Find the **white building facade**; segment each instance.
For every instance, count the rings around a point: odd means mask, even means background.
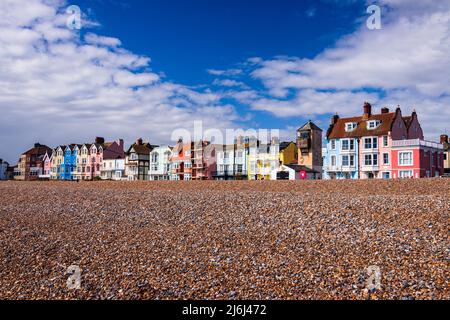
[[[103,159],[103,161],[101,169],[101,179],[104,180],[110,180],[119,181],[125,179],[125,159],[121,159],[119,158],[117,159]]]
[[[172,148],[168,146],[160,146],[155,148],[151,151],[150,156],[149,180],[153,181],[157,181],[161,180],[166,181],[170,179],[170,160],[172,152]]]

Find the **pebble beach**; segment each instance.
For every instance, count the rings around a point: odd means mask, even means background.
[[[424,179],[388,181],[319,181],[153,182],[0,182],[0,299],[184,299],[273,299],[304,300],[317,299],[334,300],[399,299],[450,299],[449,269],[450,247],[450,179]],[[79,266],[82,282],[77,290],[67,287],[68,266]],[[380,269],[380,288],[368,290],[368,269],[371,265]]]

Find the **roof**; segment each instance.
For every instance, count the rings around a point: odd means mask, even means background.
[[[319,173],[319,172],[312,169],[303,165],[293,164],[286,164],[285,166],[290,168],[294,170],[297,172],[304,171],[308,173]]]
[[[310,120],[300,128],[296,131],[309,130],[318,130],[322,131],[322,129],[316,125]]]
[[[159,146],[155,145],[151,145],[150,143],[137,144],[135,143],[131,145],[127,152],[128,153],[130,153],[132,148],[137,154],[145,154],[145,155],[150,153],[150,151]]]
[[[292,142],[281,142],[280,145],[280,152],[284,151],[287,148],[292,144],[294,143]]]
[[[45,145],[36,144],[35,147],[32,148],[23,153],[22,155],[28,155],[43,156],[47,153],[51,153],[52,151],[53,150],[49,147]]]
[[[347,118],[339,118],[336,124],[331,128],[331,132],[329,132],[328,139],[350,138],[354,138],[366,136],[376,136],[387,135],[391,130],[393,121],[394,121],[396,115],[395,111],[390,113],[386,113],[374,114],[367,119],[362,116],[353,117]],[[372,130],[367,130],[367,122],[373,120],[380,120],[381,124],[376,128]],[[350,122],[357,123],[357,127],[353,131],[349,132],[345,132],[345,125]]]

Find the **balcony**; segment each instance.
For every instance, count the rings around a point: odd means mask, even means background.
[[[398,147],[416,147],[423,146],[436,149],[443,150],[443,145],[438,143],[417,139],[411,139],[409,140],[396,140],[392,141],[392,146],[393,148]]]
[[[380,169],[378,165],[363,165],[361,169],[364,172],[376,172],[380,171]]]
[[[329,172],[352,172],[357,170],[356,167],[357,166],[329,166],[325,169]]]

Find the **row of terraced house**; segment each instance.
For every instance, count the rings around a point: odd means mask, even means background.
[[[449,143],[447,135],[442,135],[439,143],[426,141],[416,111],[409,116],[403,116],[400,107],[393,112],[383,107],[379,113],[373,113],[372,106],[365,102],[362,115],[348,118],[340,118],[337,114],[333,116],[325,137],[321,129],[310,120],[296,131],[296,141],[281,142],[275,137],[264,143],[253,137],[237,137],[233,143],[225,145],[211,143],[207,141],[187,142],[180,140],[173,147],[166,145],[160,146],[138,139],[125,151],[123,139],[109,142],[99,137],[90,143],[63,145],[52,148],[38,143],[31,149],[22,154],[13,174],[11,168],[6,166],[16,180],[126,180],[130,181],[143,180],[290,180],[313,179],[386,179],[435,177],[449,174]],[[6,172],[0,178],[7,177]]]

